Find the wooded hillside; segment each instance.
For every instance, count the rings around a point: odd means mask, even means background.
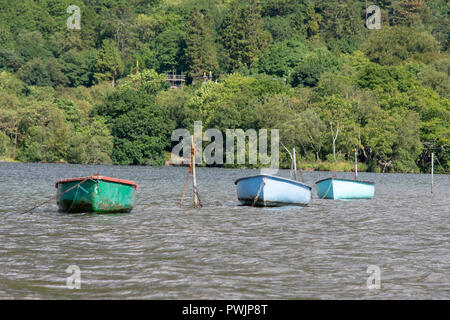
[[[450,73],[448,3],[444,0],[378,0],[374,2],[351,0],[322,1],[318,0],[84,0],[0,0],[0,159],[30,162],[65,162],[89,164],[163,164],[172,146],[170,136],[175,128],[192,129],[194,121],[201,120],[204,128],[279,129],[283,145],[297,148],[303,163],[328,163],[353,161],[353,149],[357,148],[362,170],[378,172],[424,172],[429,170],[431,152],[435,153],[439,163],[436,170],[449,172],[450,114]],[[366,29],[366,4],[377,4],[381,9],[381,29]],[[70,5],[79,6],[81,14],[81,30],[69,29],[66,20],[72,15],[66,11]],[[172,90],[164,74],[173,72],[186,75],[186,86]],[[288,165],[287,155],[282,153],[282,162]],[[135,73],[139,60],[139,74]]]

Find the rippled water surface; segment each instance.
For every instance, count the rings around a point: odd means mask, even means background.
[[[242,207],[237,202],[234,179],[258,173],[254,170],[198,168],[198,182],[203,208],[199,210],[192,209],[192,199],[188,196],[183,209],[178,208],[187,172],[186,168],[150,167],[90,166],[58,164],[18,164],[0,163],[0,299],[312,299],[450,299],[450,180],[448,175],[435,175],[435,193],[430,195],[430,175],[360,173],[360,178],[377,182],[374,200],[344,201],[319,200],[313,183],[332,174],[328,172],[304,172],[305,182],[313,187],[313,199],[308,207],[287,207],[275,209]],[[54,182],[62,178],[91,175],[96,173],[136,181],[139,185],[135,207],[130,214],[110,215],[83,214],[73,215],[59,213],[54,200],[29,214],[21,213],[55,194]],[[81,290],[71,290],[66,287],[67,267],[77,265],[81,271]],[[367,289],[367,280],[370,275],[367,270],[371,264],[381,269],[381,289]],[[351,172],[337,176],[351,178]],[[280,175],[288,177],[289,171],[281,171]]]

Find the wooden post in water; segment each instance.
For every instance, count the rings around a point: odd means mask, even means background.
[[[433,173],[434,175],[434,153],[432,153],[431,156],[431,193],[433,193],[434,182],[434,178]]]
[[[192,171],[193,177],[193,187],[194,203],[194,207],[197,208],[202,206],[198,193],[196,178],[196,174],[195,153],[195,149],[194,136],[191,136],[191,144],[190,157],[190,161],[188,173],[187,175],[183,193],[182,198],[180,202],[180,208],[182,207],[188,183],[189,177]]]
[[[357,170],[357,151],[355,148],[354,152],[355,158],[355,180],[357,180],[358,171]]]
[[[296,155],[296,151],[294,147],[293,150],[293,163],[294,177],[297,182],[298,180],[297,170]]]
[[[194,202],[194,208],[198,208],[199,206],[199,201],[197,185],[196,176],[196,171],[195,152],[195,146],[194,137],[192,134],[191,139],[191,144],[192,164],[193,182]]]

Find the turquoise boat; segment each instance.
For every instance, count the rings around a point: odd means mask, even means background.
[[[357,199],[371,199],[374,197],[375,189],[374,182],[356,180],[344,179],[333,177],[325,179],[316,182],[317,194],[319,198],[324,199],[344,200]]]
[[[288,205],[292,205],[305,206],[309,204],[311,197],[311,190],[312,188],[298,181],[270,175],[256,175],[238,179],[234,182],[237,186],[237,197],[240,202],[245,205],[270,207]]]
[[[72,178],[60,180],[55,183],[57,190],[57,204],[60,211],[70,213],[92,212],[101,213],[126,213],[131,211],[134,205],[135,197],[135,192],[139,186],[135,182],[103,176],[95,175],[96,176]]]

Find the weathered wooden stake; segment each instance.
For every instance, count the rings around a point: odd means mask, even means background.
[[[197,208],[202,206],[201,202],[199,198],[196,180],[196,175],[195,154],[195,149],[194,136],[192,136],[191,139],[191,145],[190,156],[189,169],[187,175],[183,193],[182,198],[180,202],[180,208],[182,207],[188,183],[190,173],[192,172],[193,176],[193,187],[194,203],[194,207]]]
[[[357,168],[357,151],[355,148],[354,152],[355,158],[355,180],[357,180],[358,171]]]
[[[433,193],[434,182],[434,178],[433,173],[434,175],[434,153],[432,153],[431,156],[431,193]]]
[[[196,178],[196,171],[195,152],[195,147],[194,136],[192,136],[191,139],[191,144],[192,164],[193,182],[194,202],[194,208],[198,208],[199,206],[199,201],[197,185]]]
[[[296,151],[294,147],[293,149],[293,161],[294,173],[294,177],[297,182],[298,180],[297,170],[296,157]]]

